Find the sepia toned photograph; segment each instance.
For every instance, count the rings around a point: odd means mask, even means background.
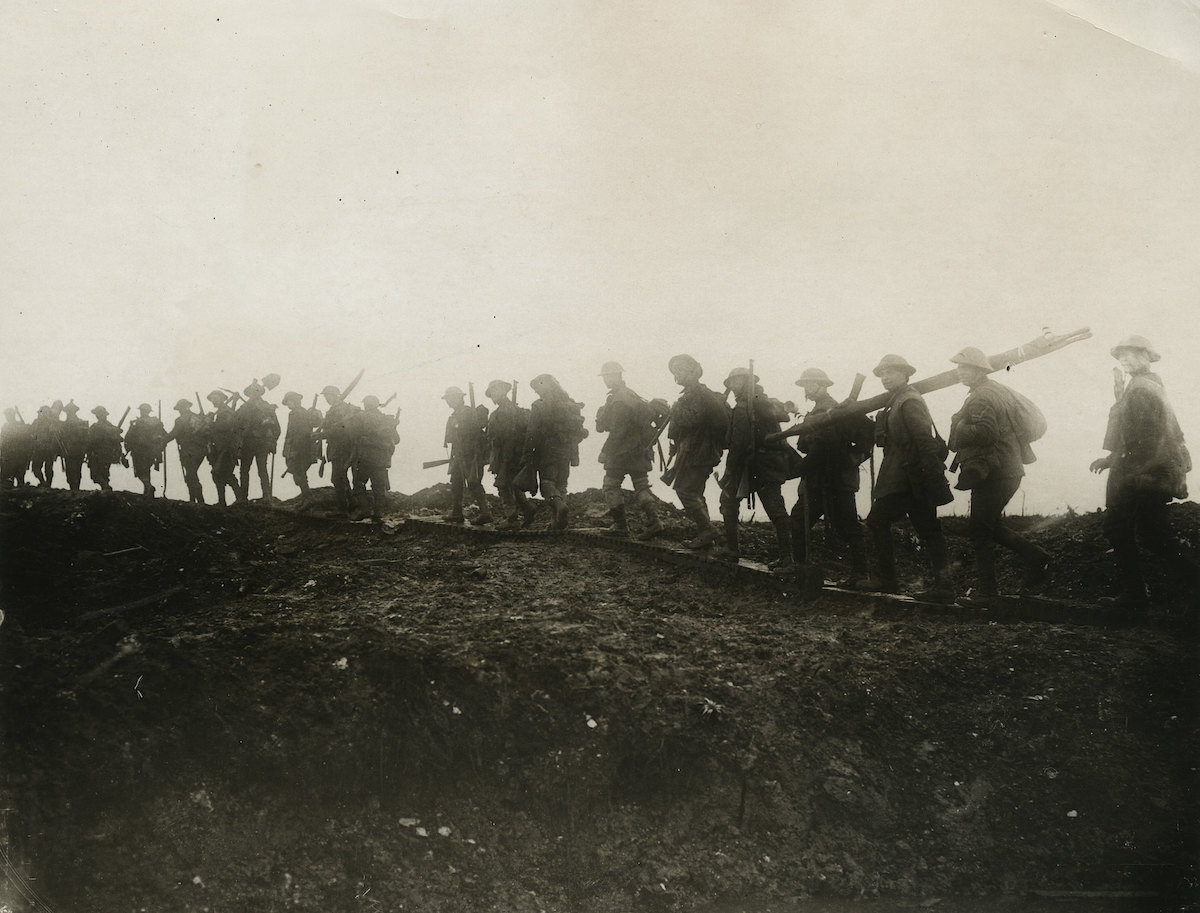
[[[0,913],[461,913],[1183,913],[1200,909],[1200,517],[1189,441],[1200,429],[1200,0],[525,2],[410,0],[98,3],[10,1],[0,62],[0,328]]]

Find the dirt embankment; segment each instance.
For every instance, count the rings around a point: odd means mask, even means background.
[[[1022,895],[1032,891],[1105,892],[1184,909],[1197,857],[1195,643],[1190,630],[1165,613],[1123,627],[1003,625],[897,611],[807,611],[766,588],[717,586],[685,570],[557,539],[432,539],[411,528],[352,524],[288,510],[203,508],[126,496],[28,492],[1,497],[3,596],[4,847],[11,865],[0,902],[24,910],[684,910],[737,901],[780,910],[803,899]],[[1060,556],[1059,594],[1091,599],[1107,583],[1095,516],[1047,520],[1036,534]],[[397,510],[439,510],[438,491],[396,501]],[[1195,505],[1180,505],[1174,519],[1194,538]],[[595,494],[574,499],[577,516],[599,516]],[[769,538],[753,531],[749,548],[769,551]]]

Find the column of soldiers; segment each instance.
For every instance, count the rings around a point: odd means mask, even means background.
[[[998,596],[996,545],[1012,550],[1023,562],[1022,592],[1036,592],[1048,579],[1051,555],[1004,525],[1003,514],[1034,457],[1030,445],[1046,428],[1035,405],[990,377],[994,368],[981,350],[968,346],[949,360],[968,393],[943,442],[922,395],[909,383],[916,369],[900,355],[885,355],[873,370],[888,397],[874,419],[829,395],[835,383],[821,368],[807,367],[796,382],[812,406],[799,423],[782,431],[797,407],[767,396],[751,368],[733,368],[719,393],[702,384],[703,366],[688,354],[673,356],[666,367],[681,390],[674,403],[641,397],[626,385],[621,364],[607,361],[598,372],[607,394],[595,417],[595,431],[608,435],[600,451],[609,535],[652,540],[664,531],[649,478],[657,450],[664,482],[674,490],[693,531],[685,546],[731,562],[740,558],[739,519],[742,503],[761,504],[774,529],[778,554],[769,566],[784,573],[801,568],[808,591],[826,583],[809,538],[818,519],[845,544],[851,563],[845,587],[887,593],[901,590],[893,542],[893,525],[909,519],[928,565],[922,599],[988,605]],[[28,472],[48,488],[60,459],[71,491],[78,491],[85,461],[95,484],[109,492],[111,466],[131,464],[146,496],[157,493],[151,478],[171,440],[177,445],[190,501],[205,503],[198,472],[207,457],[220,504],[248,501],[253,467],[264,500],[271,497],[274,454],[282,431],[275,406],[264,398],[274,383],[252,382],[241,394],[217,389],[206,396],[212,410],[182,398],[170,432],[145,402],[126,432],[98,405],[92,425],[78,418],[75,402],[43,406],[28,426],[17,409],[7,409],[0,433],[0,484],[24,486]],[[528,496],[540,492],[556,530],[570,525],[565,499],[571,468],[579,465],[579,443],[588,436],[580,404],[550,374],[540,374],[529,383],[536,396],[529,409],[517,406],[515,384],[496,379],[485,388],[492,410],[453,386],[442,397],[450,410],[444,436],[449,468],[451,503],[445,522],[465,523],[464,501],[476,504],[475,523],[527,528],[536,514]],[[1105,526],[1119,571],[1118,607],[1141,608],[1149,602],[1138,550],[1139,541],[1197,584],[1196,560],[1170,530],[1165,505],[1184,496],[1191,460],[1161,380],[1149,367],[1161,357],[1145,337],[1132,336],[1112,348],[1118,367],[1103,456],[1090,465],[1094,473],[1108,471]],[[348,388],[325,387],[325,414],[291,391],[282,398],[289,415],[283,445],[285,469],[307,499],[311,466],[328,464],[337,508],[348,514],[370,494],[370,516],[379,520],[384,510],[400,412],[389,416],[376,396],[365,396],[360,407],[346,400],[358,378]],[[961,596],[937,510],[954,499],[947,472],[958,474],[956,488],[970,492],[969,536],[975,556],[975,585]],[[871,511],[861,523],[855,506],[864,462],[872,461]],[[704,488],[724,457],[724,470],[718,477],[721,532],[710,519]],[[504,516],[494,518],[481,479],[489,466]],[[623,479],[630,477],[633,506],[643,517],[635,533],[631,528]],[[781,486],[790,479],[800,479],[794,507],[787,512]],[[874,465],[875,448],[883,450],[877,474]]]

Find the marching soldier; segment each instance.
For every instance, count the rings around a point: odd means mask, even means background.
[[[350,473],[353,454],[353,428],[359,408],[347,402],[339,387],[327,385],[321,392],[329,405],[317,436],[326,441],[326,456],[331,468],[331,479],[338,509],[348,515],[350,511]]]
[[[537,491],[540,480],[541,493],[551,508],[555,530],[565,530],[569,522],[569,514],[565,499],[571,466],[579,466],[579,443],[589,435],[583,423],[582,404],[573,400],[551,374],[540,374],[529,383],[538,397],[531,405],[529,424],[524,447],[523,464],[518,483],[527,492]]]
[[[959,382],[968,387],[969,392],[960,410],[952,417],[948,448],[956,454],[953,467],[959,469],[958,489],[971,491],[969,533],[975,556],[976,586],[972,594],[959,600],[962,604],[986,606],[998,595],[996,568],[996,543],[1021,555],[1027,565],[1022,589],[1033,589],[1045,579],[1049,556],[1047,552],[1003,524],[1003,510],[1018,490],[1025,472],[1022,445],[1014,425],[1013,392],[989,377],[992,369],[985,352],[975,347],[967,347],[953,357]]]
[[[263,501],[269,501],[271,497],[272,483],[269,458],[275,451],[281,432],[275,405],[263,400],[267,388],[256,380],[244,389],[246,400],[236,413],[241,445],[239,461],[241,500],[249,500],[249,476],[252,465],[256,465]]]
[[[154,497],[156,490],[151,481],[151,471],[160,467],[167,435],[161,420],[152,415],[152,408],[147,402],[139,405],[139,417],[134,419],[125,435],[125,447],[127,453],[132,459],[135,478],[142,482],[146,497]]]
[[[488,455],[485,432],[488,416],[486,407],[466,405],[466,395],[460,388],[451,386],[446,390],[442,397],[452,411],[445,429],[444,444],[451,448],[450,464],[451,512],[441,519],[454,523],[463,523],[464,488],[468,491],[479,507],[477,524],[487,524],[493,522],[482,482],[484,463]]]
[[[628,537],[629,531],[622,489],[624,478],[628,474],[635,493],[635,503],[641,507],[646,517],[646,526],[636,538],[645,541],[652,539],[662,532],[663,526],[657,512],[656,499],[651,492],[648,474],[653,464],[653,444],[657,435],[656,423],[662,420],[668,411],[665,402],[648,403],[625,384],[621,364],[609,361],[602,366],[600,376],[608,390],[606,401],[597,411],[596,431],[609,434],[598,457],[605,470],[602,486],[603,495],[613,521],[608,534]]]
[[[213,406],[213,412],[207,416],[208,456],[213,480],[217,493],[218,506],[227,506],[226,487],[231,490],[236,502],[245,501],[244,496],[235,474],[238,458],[241,448],[239,425],[236,412],[230,404],[228,394],[216,388],[206,397]]]
[[[799,474],[800,455],[784,440],[767,441],[768,436],[778,434],[781,422],[788,418],[782,405],[764,395],[757,375],[752,375],[747,368],[732,369],[724,384],[736,397],[730,420],[729,446],[725,474],[720,481],[721,491],[720,504],[726,544],[713,552],[714,557],[736,561],[739,555],[738,519],[741,500],[756,494],[775,529],[779,557],[769,565],[774,570],[787,571],[793,567],[790,523],[781,489],[782,482]]]
[[[700,382],[703,370],[698,361],[688,354],[673,356],[668,363],[668,369],[682,390],[670,411],[668,433],[670,444],[671,465],[663,477],[674,489],[685,514],[695,526],[696,536],[684,544],[690,549],[703,549],[716,542],[719,536],[712,525],[704,492],[707,481],[724,453],[729,427],[730,411],[723,398]]]
[[[303,498],[307,498],[310,492],[308,477],[309,468],[318,460],[321,445],[315,436],[315,429],[320,425],[322,418],[320,412],[314,408],[305,408],[300,393],[292,391],[285,394],[282,401],[289,410],[287,429],[284,437],[283,456],[287,474],[291,474],[299,489]]]
[[[96,416],[96,421],[88,427],[87,462],[91,479],[103,491],[112,491],[110,480],[111,465],[118,463],[128,467],[128,461],[122,452],[122,431],[108,420],[108,410],[102,406],[97,406],[90,411]]]
[[[860,486],[860,465],[869,458],[873,442],[872,421],[864,414],[854,416],[841,416],[818,430],[801,436],[800,450],[804,453],[803,474],[798,490],[798,498],[791,512],[792,548],[796,563],[808,563],[812,571],[812,584],[819,587],[824,581],[823,574],[811,559],[808,540],[812,528],[821,517],[848,544],[852,568],[850,584],[859,586],[869,577],[865,533],[857,515],[856,496]],[[806,399],[814,404],[803,421],[832,412],[838,404],[827,390],[834,382],[822,369],[812,368],[804,371],[796,383],[803,388]]]
[[[516,486],[514,481],[521,467],[521,457],[528,425],[529,411],[518,407],[509,394],[513,385],[503,380],[492,380],[484,393],[496,405],[487,422],[486,435],[488,450],[488,463],[494,476],[497,493],[505,512],[505,523],[499,528],[509,530],[529,525],[536,511],[528,502],[525,492]]]
[[[203,490],[198,474],[199,468],[208,454],[209,442],[209,423],[204,416],[191,412],[191,400],[180,398],[174,408],[179,414],[171,430],[164,439],[164,446],[172,440],[176,441],[184,480],[189,493],[189,503],[204,504]]]
[[[30,428],[20,417],[16,408],[12,407],[4,409],[5,423],[0,429],[0,487],[7,489],[17,486],[24,486],[32,455],[32,442]]]
[[[380,522],[390,486],[388,471],[396,445],[400,440],[397,429],[398,417],[389,416],[381,411],[379,397],[368,395],[363,398],[362,411],[356,414],[353,430],[356,469],[355,478],[355,492],[365,492],[367,482],[370,482],[372,498],[372,519]]]
[[[883,448],[883,457],[875,487],[873,504],[866,522],[874,546],[877,574],[863,586],[881,592],[897,593],[899,589],[891,528],[894,523],[907,516],[911,521],[924,551],[932,565],[933,585],[920,594],[922,599],[952,603],[956,597],[947,544],[937,513],[937,507],[951,502],[953,498],[945,473],[944,461],[947,455],[934,435],[931,416],[922,396],[908,384],[916,369],[900,356],[891,354],[884,356],[873,372],[892,396],[876,418],[876,444]]]
[[[1092,462],[1090,470],[1098,474],[1108,469],[1104,531],[1112,546],[1119,576],[1120,594],[1104,601],[1121,609],[1143,609],[1150,604],[1138,551],[1138,541],[1161,556],[1188,581],[1193,593],[1200,591],[1196,564],[1170,529],[1166,509],[1170,500],[1187,498],[1186,476],[1192,466],[1184,437],[1159,375],[1149,368],[1162,357],[1144,336],[1128,336],[1111,349],[1121,368],[1114,371],[1117,400],[1110,411],[1103,447],[1109,454]]]
[[[82,468],[87,455],[89,436],[89,422],[78,417],[79,408],[72,399],[64,408],[67,417],[61,422],[61,435],[64,469],[71,492],[78,492],[81,486]]]
[[[41,406],[37,412],[37,416],[30,425],[32,471],[40,487],[52,487],[55,460],[62,454],[61,430],[56,411],[49,406]]]

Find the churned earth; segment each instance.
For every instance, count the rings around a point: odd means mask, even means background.
[[[382,526],[329,517],[327,488],[306,505],[197,506],[130,495],[31,490],[0,493],[2,769],[0,911],[510,911],[1196,910],[1198,749],[1194,588],[1150,564],[1158,605],[1136,618],[1096,612],[1085,624],[997,623],[965,610],[933,611],[874,603],[802,606],[786,585],[710,574],[564,536],[485,536],[402,521],[445,509],[445,485],[409,497],[397,495]],[[1057,559],[1049,595],[1093,607],[1113,578],[1097,515],[1018,519]],[[574,526],[596,526],[604,511],[597,491],[571,496]],[[1172,507],[1172,523],[1194,546],[1200,539],[1200,510],[1192,503]],[[771,537],[755,522],[745,531],[749,557],[771,557]],[[970,577],[963,521],[949,520],[952,549]],[[677,512],[664,506],[670,542],[688,535]],[[919,568],[912,536],[902,536],[907,569]],[[834,568],[839,547],[816,540]]]

